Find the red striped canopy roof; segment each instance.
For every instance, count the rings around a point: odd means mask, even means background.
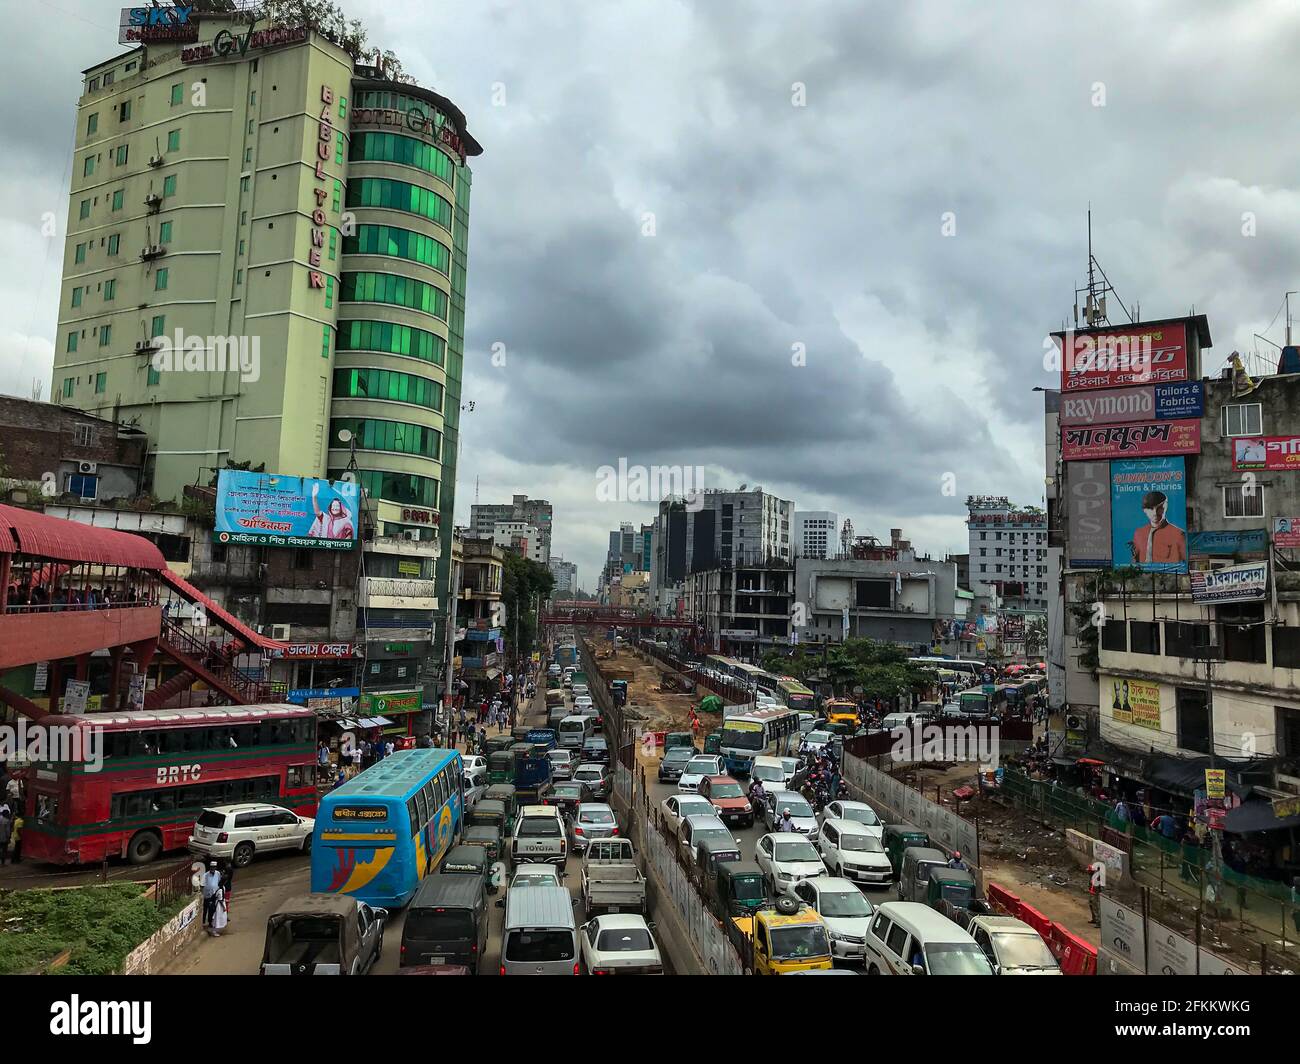
[[[165,570],[166,564],[158,546],[143,536],[49,516],[42,513],[0,504],[0,553],[18,553],[60,561],[118,566],[147,570]]]
[[[175,573],[164,568],[160,574],[161,579],[188,601],[204,606],[211,622],[231,633],[247,645],[266,650],[284,650],[288,644],[269,639],[253,630],[209,597],[202,591]]]

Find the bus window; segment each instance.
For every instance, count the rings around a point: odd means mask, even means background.
[[[418,810],[418,818],[417,823],[421,826],[425,825],[429,819],[429,806],[425,790],[422,788],[415,796],[415,803]]]
[[[419,815],[416,799],[413,797],[407,801],[407,808],[409,819],[411,832],[415,834],[423,825]]]

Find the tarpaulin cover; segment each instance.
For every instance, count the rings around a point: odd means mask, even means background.
[[[1251,832],[1277,830],[1300,826],[1300,815],[1279,818],[1275,814],[1269,801],[1248,801],[1226,813],[1223,823],[1224,830],[1236,834]]]
[[[161,580],[188,601],[203,606],[214,623],[249,644],[265,650],[286,649],[288,644],[272,640],[257,633],[212,600],[196,587],[164,567],[159,573]]]
[[[119,566],[138,569],[166,571],[166,563],[158,547],[146,538],[130,533],[88,525],[6,505],[0,505],[0,552],[16,552],[61,561]]]

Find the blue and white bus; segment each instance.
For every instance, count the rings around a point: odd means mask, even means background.
[[[800,715],[786,708],[772,708],[726,716],[722,722],[719,749],[728,773],[735,776],[744,776],[749,774],[754,758],[758,756],[789,756],[799,732]]]
[[[414,749],[395,752],[319,800],[312,843],[311,892],[347,894],[373,906],[392,908],[406,905],[422,879],[436,870],[448,849],[460,835],[464,813],[462,758],[458,751],[441,749]]]

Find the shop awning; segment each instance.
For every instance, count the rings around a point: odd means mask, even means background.
[[[151,541],[139,535],[80,523],[6,505],[0,505],[0,553],[18,553],[67,562],[97,564],[166,572],[166,563],[158,547]]]
[[[1279,818],[1275,815],[1271,802],[1254,799],[1228,811],[1224,817],[1223,826],[1225,831],[1237,834],[1265,831],[1281,830],[1300,826],[1300,815]]]
[[[196,587],[165,567],[159,573],[161,580],[186,600],[202,606],[214,623],[250,646],[265,650],[287,649],[288,644],[273,640],[259,634],[231,614]]]
[[[373,718],[365,718],[361,719],[357,722],[357,726],[364,728],[370,728],[386,726],[393,722],[384,717],[375,717]]]

